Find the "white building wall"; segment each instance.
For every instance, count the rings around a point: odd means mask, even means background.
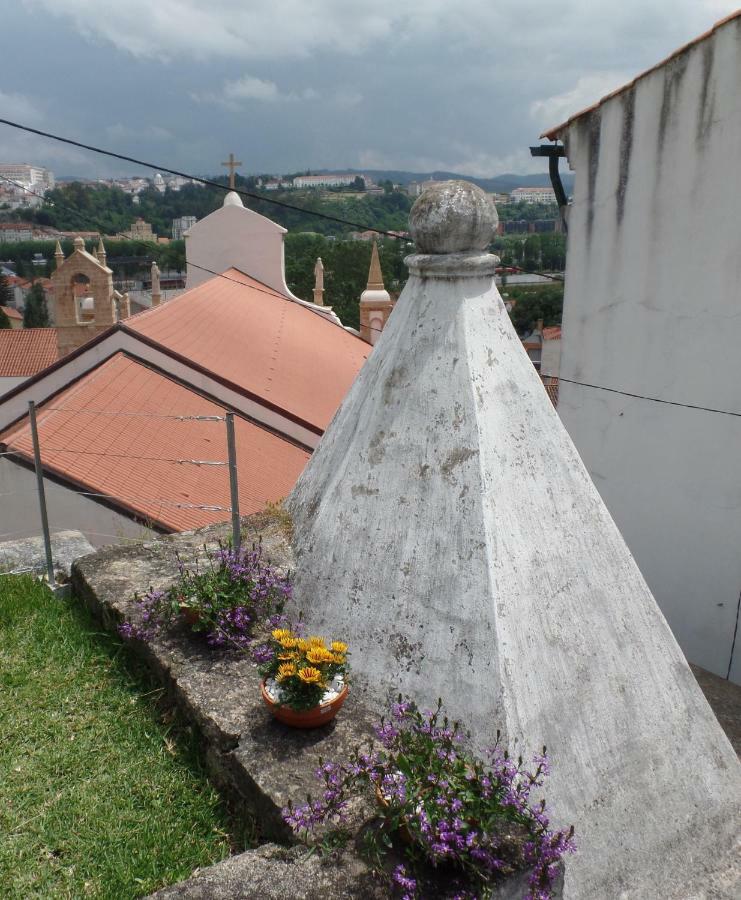
[[[19,377],[0,377],[0,396],[9,391],[13,388],[27,380],[27,376],[21,376]]]
[[[737,150],[741,143],[741,20],[735,20],[574,123],[561,134],[577,181],[570,216],[561,373],[566,378],[656,398],[741,413],[741,245],[737,221],[741,176]],[[741,418],[646,401],[561,382],[559,412],[687,657],[716,673],[741,682],[741,640],[730,663],[741,587]]]
[[[49,524],[51,532],[73,529],[81,531],[93,546],[99,547],[128,540],[144,540],[154,537],[159,533],[99,503],[49,479],[45,479],[45,491]],[[42,534],[35,473],[6,458],[0,460],[0,534],[5,535],[4,540],[11,540]]]

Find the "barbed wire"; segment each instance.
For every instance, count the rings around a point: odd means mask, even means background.
[[[180,421],[197,421],[220,422],[226,421],[226,416],[210,415],[184,415],[121,411],[105,410],[99,410],[83,408],[74,409],[69,407],[43,406],[40,412],[64,412],[93,415],[101,415],[150,418]]]
[[[45,446],[42,449],[47,453],[64,453],[77,455],[137,460],[138,461],[163,462],[177,464],[190,464],[198,466],[229,466],[228,461],[222,461],[200,460],[181,458],[169,458],[153,456],[144,456],[129,454],[90,451],[71,448],[61,448]],[[26,453],[29,451],[19,449],[18,453]]]

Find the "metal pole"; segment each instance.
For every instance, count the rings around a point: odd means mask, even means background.
[[[234,414],[229,411],[226,415],[227,442],[228,454],[230,486],[232,517],[232,527],[233,547],[234,551],[239,551],[241,541],[238,482],[235,433],[234,428]]]
[[[38,435],[35,406],[34,401],[29,401],[29,417],[31,429],[38,494],[45,550],[48,581],[51,589],[55,588],[55,580],[51,545],[46,504],[45,493]]]

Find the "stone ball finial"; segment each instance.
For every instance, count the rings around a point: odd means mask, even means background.
[[[84,250],[85,248],[84,239],[79,235],[74,238],[74,248]]]
[[[410,213],[410,230],[418,252],[424,254],[444,254],[469,251],[484,251],[488,249],[498,223],[498,215],[493,201],[489,195],[476,185],[461,180],[436,183],[424,191],[415,202]]]

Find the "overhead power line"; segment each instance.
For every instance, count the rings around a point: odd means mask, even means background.
[[[735,417],[741,417],[741,412],[737,412],[715,408],[706,407],[701,405],[691,404],[638,394],[604,386],[583,382],[557,375],[545,373],[540,373],[542,378],[553,378],[568,383],[584,387],[616,394],[630,398],[643,400],[677,407],[703,411]]]
[[[369,231],[398,240],[400,235],[394,233],[317,211],[307,209],[279,200],[237,188],[233,189],[216,181],[192,175],[169,167],[138,159],[37,129],[6,119],[0,118],[0,123],[17,129],[95,153],[131,163],[186,179],[227,192],[234,192],[243,197],[272,204],[276,206],[310,215],[365,231]]]

